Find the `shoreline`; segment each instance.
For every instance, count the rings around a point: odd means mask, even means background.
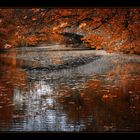
[[[1,63],[12,66],[12,65],[22,69],[26,71],[45,71],[48,73],[53,71],[57,71],[63,69],[69,69],[90,63],[100,59],[103,58],[103,60],[102,64],[106,63],[104,60],[105,56],[106,56],[112,61],[116,61],[115,63],[125,62],[130,61],[137,61],[139,64],[138,57],[139,59],[139,55],[129,55],[117,53],[109,53],[103,50],[86,50],[80,49],[76,51],[74,50],[66,51],[68,50],[59,50],[55,51],[49,50],[49,51],[45,48],[46,51],[36,51],[36,50],[33,52],[28,51],[14,52],[14,53],[9,51],[2,54],[1,55]]]

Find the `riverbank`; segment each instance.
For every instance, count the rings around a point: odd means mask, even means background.
[[[75,51],[75,48],[67,48],[64,46],[60,45],[54,45],[53,47],[51,46],[40,47],[32,48],[34,47],[26,48],[22,49],[22,48],[15,49],[11,49],[11,50],[1,54],[1,62],[3,62],[11,65],[13,64],[24,69],[25,70],[29,71],[36,70],[41,70],[49,72],[62,69],[67,69],[90,63],[91,62],[95,61],[102,58],[102,60],[103,60],[101,65],[107,65],[108,63],[109,62],[104,62],[105,60],[103,59],[107,58],[112,61],[120,63],[122,59],[122,62],[126,61],[126,62],[130,60],[131,61],[137,61],[139,56],[135,55],[128,55],[117,53],[107,53],[106,51],[100,50],[93,50],[77,49],[77,51]],[[137,59],[135,60],[131,60],[135,58]]]
[[[7,63],[4,58],[8,59],[8,64],[12,63],[12,61],[16,62],[18,66],[23,68],[26,70],[44,70],[49,72],[50,71],[62,69],[65,69],[73,67],[77,67],[77,66],[92,62],[93,61],[100,58],[101,57],[100,54],[101,52],[103,53],[103,51],[101,51],[97,54],[95,54],[100,51],[97,51],[96,52],[92,50],[75,48],[67,48],[64,46],[60,45],[57,45],[53,46],[37,47],[33,48],[33,47],[28,48],[24,48],[12,49],[1,54],[1,61],[4,61],[2,62]]]
[[[83,51],[81,50],[94,50],[94,49],[81,46],[79,47],[74,47],[74,45],[67,45],[69,46],[60,44],[56,45],[52,45],[51,43],[51,45],[45,44],[41,44],[43,45],[39,45],[35,47],[36,46],[32,47],[19,47],[7,49],[3,48],[0,49],[0,53],[7,52],[22,52],[20,51],[24,52],[28,52],[43,51],[70,51],[75,50],[75,51],[79,50]]]

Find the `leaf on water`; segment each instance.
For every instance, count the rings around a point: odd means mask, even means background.
[[[85,94],[86,93],[80,93],[80,95],[82,98]]]
[[[69,104],[76,104],[73,102],[69,102]]]
[[[20,115],[13,115],[13,118],[20,118]]]
[[[102,96],[102,99],[110,99],[118,97],[117,96],[117,95],[105,94]]]
[[[137,108],[135,106],[130,106],[129,108],[133,109]]]
[[[134,91],[129,91],[129,94],[132,94],[133,92]]]
[[[109,95],[105,94],[107,95],[103,95],[102,98],[104,99],[109,98]]]
[[[114,84],[112,87],[116,87]]]
[[[14,106],[16,105],[12,103],[7,106]]]
[[[116,98],[118,96],[116,95],[112,95],[113,98]]]
[[[109,131],[112,130],[113,126],[106,126],[105,124],[104,129],[105,131]]]
[[[105,92],[109,92],[109,90],[108,89],[104,89],[101,91]]]
[[[70,98],[72,96],[70,95],[66,95],[65,98]]]
[[[21,86],[26,86],[26,84],[21,84]]]

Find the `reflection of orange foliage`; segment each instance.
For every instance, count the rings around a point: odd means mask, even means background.
[[[12,59],[7,59],[9,58],[5,59],[4,58],[2,59],[1,57],[1,61],[9,65],[10,63],[10,66],[6,66],[5,68],[4,65],[1,69],[5,72],[4,77],[1,78],[3,78],[7,81],[8,81],[6,85],[5,83],[5,86],[9,86],[10,88],[11,91],[12,89],[12,87],[17,86],[20,88],[24,88],[26,84],[26,75],[22,70],[18,70],[17,67],[17,63],[15,59],[14,58]]]
[[[4,58],[0,58],[1,62],[3,62],[7,65],[3,66],[5,65],[0,66],[1,71],[0,84],[0,120],[4,121],[5,122],[9,122],[13,119],[13,115],[15,112],[14,110],[15,104],[13,104],[13,95],[15,87],[20,89],[24,89],[26,85],[26,74],[21,70],[17,68],[17,63],[16,59],[12,58],[13,59]],[[3,125],[3,130],[6,126],[8,130],[9,125]],[[16,58],[16,53],[15,55],[13,51],[13,53],[11,53],[14,58],[14,54]]]
[[[88,87],[88,88],[92,89],[96,89],[95,90],[99,88],[100,86],[100,81],[98,80],[93,80],[89,81],[87,85]]]
[[[140,95],[140,79],[139,75],[140,73],[140,69],[139,64],[132,63],[128,63],[130,64],[127,64],[122,67],[121,65],[117,65],[115,68],[108,72],[104,79],[96,80],[96,79],[88,81],[85,86],[86,88],[83,90],[78,92],[72,91],[69,88],[69,92],[64,96],[59,98],[64,100],[62,101],[64,102],[59,102],[64,106],[64,110],[67,112],[69,119],[75,122],[84,122],[85,124],[85,129],[89,130],[102,131],[106,130],[104,126],[112,126],[119,130],[129,127],[134,129],[135,130],[139,130],[139,126],[140,118],[139,119],[140,111],[140,101],[139,103]],[[93,117],[93,122],[88,123],[89,119],[92,119]],[[75,97],[79,98],[76,100],[74,97],[75,94],[79,94]],[[65,98],[67,99],[65,102]],[[78,99],[78,103],[76,102]]]

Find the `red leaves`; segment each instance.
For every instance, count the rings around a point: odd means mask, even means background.
[[[104,41],[103,42],[103,37],[99,35],[95,34],[91,34],[87,36],[86,36],[83,38],[82,39],[85,43],[90,44],[88,45],[92,47],[90,48],[102,49],[102,44]]]
[[[116,51],[121,51],[127,53],[133,53],[140,54],[139,48],[140,38],[139,40],[140,34],[140,20],[139,16],[140,10],[135,8],[129,8],[123,9],[125,8],[102,9],[98,8],[84,9],[52,9],[48,12],[44,9],[35,8],[31,9],[25,9],[21,10],[13,9],[0,9],[1,16],[2,18],[0,24],[1,25],[0,30],[1,40],[6,40],[9,42],[19,42],[24,35],[27,43],[35,44],[40,41],[45,41],[46,36],[41,37],[34,33],[27,35],[28,33],[33,32],[39,32],[39,34],[46,31],[51,34],[54,33],[50,38],[54,39],[58,41],[61,40],[56,33],[65,32],[66,28],[72,32],[81,32],[86,35],[81,39],[86,45],[86,46],[97,49],[105,49],[111,52]],[[126,20],[127,22],[127,26],[125,26]],[[34,38],[32,35],[34,34]]]

